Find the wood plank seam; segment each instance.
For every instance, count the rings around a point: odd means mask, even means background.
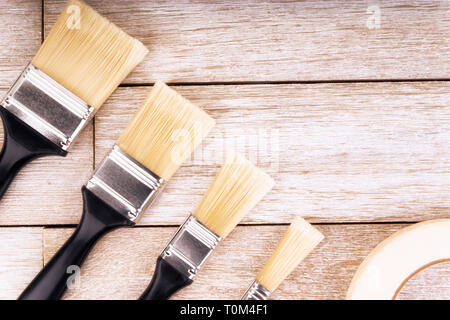
[[[41,0],[41,43],[43,43],[45,36],[45,10],[44,8],[45,4],[45,0]]]
[[[42,227],[41,232],[42,236],[41,243],[42,262],[42,269],[45,265],[45,228],[47,227],[43,226]]]
[[[292,85],[325,84],[343,84],[386,83],[403,83],[426,82],[450,82],[450,78],[430,78],[400,79],[362,79],[340,80],[324,80],[302,81],[289,80],[285,81],[240,81],[218,82],[213,81],[209,82],[165,82],[168,86],[177,87],[202,86],[236,86],[240,85],[244,86],[273,85]],[[152,87],[155,82],[129,83],[124,82],[118,86],[122,88],[145,87]]]

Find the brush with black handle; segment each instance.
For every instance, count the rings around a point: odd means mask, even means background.
[[[143,60],[148,51],[139,41],[131,37],[83,2],[76,0],[71,0],[67,5],[31,63],[25,69],[10,89],[0,105],[0,114],[4,123],[5,138],[3,148],[0,154],[0,198],[3,196],[13,179],[25,164],[36,158],[47,155],[65,156],[76,138],[109,96],[138,63]]]
[[[192,215],[190,215],[171,240],[158,258],[154,275],[150,284],[140,298],[142,300],[162,300],[167,299],[179,290],[191,284],[196,275],[212,253],[219,242],[229,234],[241,220],[263,197],[272,187],[274,183],[272,178],[241,156],[234,154],[230,154],[211,185]]]
[[[82,190],[84,203],[84,208],[81,222],[72,236],[47,264],[20,296],[19,299],[60,299],[68,286],[67,281],[70,275],[67,271],[74,266],[80,267],[95,243],[106,233],[118,227],[133,226],[141,216],[146,207],[153,201],[165,182],[169,179],[214,125],[214,120],[207,114],[161,82],[157,82],[121,136],[111,152],[105,159]]]

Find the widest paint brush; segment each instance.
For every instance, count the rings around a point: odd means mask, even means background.
[[[266,300],[269,296],[281,283],[300,263],[324,238],[322,233],[302,218],[297,217],[291,224],[271,256],[252,284],[242,297],[242,300]]]
[[[84,207],[81,222],[72,236],[47,264],[20,296],[19,299],[60,299],[67,287],[67,280],[70,275],[66,271],[69,266],[81,266],[94,244],[106,233],[118,227],[133,226],[142,215],[143,211],[155,198],[163,183],[169,179],[214,125],[214,120],[201,109],[195,106],[160,81],[154,87],[109,154],[86,185],[82,188]]]
[[[131,37],[81,1],[71,0],[67,5],[31,63],[25,69],[16,81],[0,104],[0,112],[4,125],[5,137],[3,149],[0,155],[0,198],[2,197],[15,176],[25,164],[34,159],[46,155],[55,155],[66,156],[70,146],[103,103],[130,72],[144,58],[148,51],[139,41]]]
[[[229,234],[241,220],[262,198],[272,187],[274,182],[267,174],[239,155],[233,154],[228,156],[224,164],[198,206],[179,229],[158,258],[154,275],[150,284],[140,298],[142,300],[162,300],[167,299],[177,291],[191,284],[194,278],[200,269],[205,263],[219,242]]]

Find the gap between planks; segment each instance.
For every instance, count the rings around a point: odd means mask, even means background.
[[[402,225],[406,226],[412,224],[418,223],[418,221],[386,221],[376,222],[378,221],[370,222],[359,221],[353,222],[320,222],[310,223],[314,226],[336,226],[349,225],[347,226],[356,225],[354,226],[363,225]],[[36,224],[32,225],[0,225],[0,228],[10,229],[19,228],[38,228],[51,229],[72,228],[76,228],[78,224]],[[240,223],[236,226],[243,227],[259,227],[282,226],[287,226],[291,223]],[[170,228],[179,227],[181,224],[151,224],[141,225],[139,224],[131,227],[135,229],[156,228]]]
[[[205,140],[204,150],[208,155],[199,153],[178,172],[159,201],[149,212],[141,223],[151,225],[179,225],[188,212],[197,202],[215,173],[218,163],[204,162],[215,157],[211,150],[222,150],[218,141],[230,141],[241,136],[240,125],[242,119],[252,119],[251,128],[278,128],[281,121],[285,121],[278,137],[281,148],[289,153],[292,160],[281,158],[283,171],[277,176],[280,183],[246,219],[242,223],[289,223],[294,212],[306,217],[312,222],[410,222],[448,216],[446,209],[448,199],[440,191],[448,182],[448,157],[441,145],[445,144],[449,113],[447,106],[448,85],[440,83],[423,82],[413,84],[401,83],[309,85],[245,86],[226,87],[218,86],[177,87],[178,91],[209,112],[220,122],[216,131]],[[29,165],[12,187],[0,207],[11,214],[0,217],[1,225],[53,225],[57,223],[73,225],[79,222],[81,203],[79,188],[91,176],[93,156],[93,131],[87,132],[72,151],[69,159],[50,159]],[[95,123],[96,155],[98,161],[106,154],[148,91],[145,87],[118,89],[97,115]],[[270,150],[262,150],[262,154],[258,153],[258,165],[270,168]],[[48,191],[50,203],[36,208],[34,199],[41,199],[42,190]],[[250,152],[257,151],[257,144],[246,141],[244,145]],[[63,181],[56,179],[48,180],[48,175],[67,176]],[[373,174],[374,185],[358,185],[359,180],[370,182]],[[332,176],[341,177],[334,186]],[[27,206],[16,205],[25,198]],[[190,183],[192,177],[197,177],[198,184]],[[324,196],[324,191],[332,193],[333,198]],[[378,198],[382,191],[387,196]],[[43,189],[35,188],[37,182]],[[295,140],[300,134],[304,139]],[[358,179],[355,173],[362,174]],[[293,201],[300,203],[294,206]]]
[[[165,82],[167,85],[175,87],[200,86],[236,86],[240,85],[244,86],[259,85],[286,85],[319,84],[346,84],[369,83],[399,83],[403,82],[407,83],[422,82],[449,82],[450,78],[438,78],[432,79],[418,78],[416,79],[366,79],[344,80],[325,80],[303,81],[288,80],[284,81],[240,81],[218,82],[210,81],[212,82]],[[141,83],[122,83],[118,86],[123,88],[132,87],[153,87],[154,82],[147,83],[146,81]]]

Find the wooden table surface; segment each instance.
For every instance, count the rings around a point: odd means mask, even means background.
[[[110,148],[156,79],[163,80],[210,113],[217,120],[217,126],[190,160],[186,162],[169,183],[163,195],[135,228],[114,231],[101,240],[83,267],[80,282],[65,295],[66,299],[136,299],[150,281],[157,256],[176,228],[195,206],[213,178],[225,150],[234,149],[241,152],[274,177],[276,186],[219,247],[192,286],[173,298],[222,299],[239,298],[274,247],[294,215],[300,215],[316,225],[326,238],[273,295],[273,299],[343,299],[354,272],[364,258],[378,243],[397,230],[418,221],[450,217],[450,79],[448,69],[450,61],[450,0],[424,1],[216,1],[198,0],[152,1],[89,0],[90,5],[149,47],[150,53],[100,110],[94,121],[80,137],[67,158],[45,158],[30,164],[15,181],[0,205],[0,299],[14,299],[68,237],[80,218],[82,204],[80,188]],[[0,94],[4,94],[26,64],[34,55],[66,2],[58,0],[0,1],[0,73]],[[399,298],[450,298],[450,263],[440,263],[415,275],[400,292]]]

